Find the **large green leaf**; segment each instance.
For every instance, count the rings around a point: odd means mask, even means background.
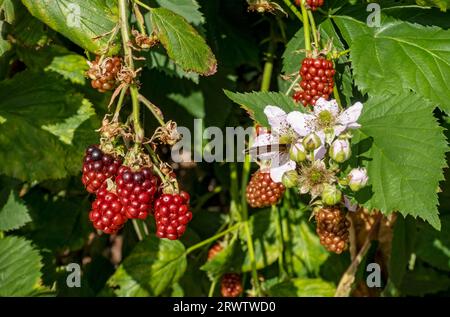
[[[437,206],[438,200],[437,194],[439,183],[443,178],[442,168],[446,166],[445,153],[448,149],[443,130],[433,116],[433,107],[426,100],[411,92],[404,92],[400,95],[380,95],[369,98],[358,121],[363,126],[359,129],[361,138],[355,153],[359,153],[360,159],[368,169],[370,186],[360,193],[359,200],[369,199],[363,203],[368,209],[377,208],[387,215],[393,211],[399,211],[405,216],[409,214],[415,217],[420,217],[439,229],[440,225]]]
[[[181,16],[165,8],[157,8],[151,10],[151,18],[152,28],[165,48],[169,57],[179,65],[186,71],[191,71],[208,76],[214,74],[217,69],[217,62],[213,53],[204,40],[192,26]]]
[[[440,232],[433,229],[428,226],[422,229],[418,235],[416,250],[417,256],[428,263],[441,270],[450,271],[450,216],[448,215],[441,217],[442,228]]]
[[[273,286],[269,289],[269,295],[277,297],[329,297],[334,296],[335,288],[332,284],[320,279],[305,279],[298,278],[283,282],[282,282]]]
[[[225,90],[225,94],[233,101],[238,104],[249,113],[250,117],[256,121],[263,126],[268,126],[267,118],[264,113],[264,109],[267,105],[278,106],[286,112],[290,112],[294,110],[302,111],[303,109],[296,105],[292,98],[281,93],[273,92],[263,92],[241,93],[235,93]]]
[[[442,273],[432,268],[421,265],[416,265],[413,271],[407,271],[403,280],[400,290],[402,294],[416,296],[422,296],[428,294],[436,293],[440,291],[450,290],[450,277],[448,272]]]
[[[60,75],[74,83],[84,85],[85,81],[85,72],[89,68],[85,58],[80,55],[74,54],[69,54],[67,55],[54,57],[51,63],[46,69],[46,71],[53,71],[60,74]]]
[[[149,236],[135,247],[132,252],[119,267],[113,276],[109,279],[107,284],[114,289],[115,294],[119,296],[157,296],[159,295],[179,280],[186,270],[187,262],[185,254],[185,249],[182,243],[178,241],[172,241],[165,239],[159,239],[153,236]]]
[[[417,4],[421,5],[422,6],[434,6],[440,8],[440,10],[445,11],[450,7],[450,0],[416,0]]]
[[[321,266],[328,258],[329,254],[320,243],[319,239],[317,235],[303,219],[300,223],[291,224],[291,228],[290,232],[292,237],[292,259],[294,268],[297,274],[301,272],[311,275],[317,276]]]
[[[200,10],[200,6],[196,0],[156,0],[157,3],[162,7],[166,8],[183,17],[190,23],[196,25],[200,25],[204,23],[204,18]]]
[[[0,147],[6,150],[0,152],[0,161],[5,163],[0,167],[0,172],[27,181],[39,181],[55,178],[62,178],[79,171],[83,150],[87,142],[92,142],[95,136],[93,122],[87,119],[92,116],[93,112],[91,104],[59,77],[50,74],[25,71],[6,81],[0,82]]]
[[[11,191],[7,201],[0,211],[0,231],[7,231],[17,229],[28,223],[31,219],[28,213],[28,209],[16,196],[13,191]]]
[[[116,54],[120,49],[120,45],[117,38],[108,48],[109,33],[115,28],[118,23],[119,17],[117,7],[117,0],[22,0],[23,4],[27,7],[31,14],[49,26],[56,31],[62,34],[78,45],[91,52],[97,54],[101,54],[108,49],[108,54]]]
[[[240,269],[234,265],[239,261],[237,259],[239,243],[238,244],[237,239],[233,238],[228,245],[213,258],[208,260],[200,269],[208,272],[211,277],[214,278],[220,277],[223,274],[229,272],[240,271]]]
[[[335,17],[335,21],[351,48],[351,58],[356,83],[363,92],[378,93],[385,91],[393,93],[406,89],[410,89],[439,105],[443,110],[450,112],[449,92],[450,88],[450,30],[443,30],[437,27],[427,27],[391,19],[385,19],[381,28],[369,28],[366,24],[349,17]]]
[[[40,269],[42,268],[40,253],[34,249],[29,241],[22,238],[14,237],[7,237],[0,240],[0,297],[9,296],[29,296],[35,292],[39,282],[41,275]]]
[[[277,228],[276,224],[277,218],[277,214],[268,210],[262,210],[250,216],[249,220],[250,234],[251,234],[254,246],[255,260],[257,269],[262,269],[273,263],[277,260],[281,253],[282,248],[280,240],[277,236]],[[251,259],[247,248],[247,244],[243,242],[242,246],[244,253],[244,259],[242,265],[242,272],[248,272],[252,270]],[[242,241],[246,241],[247,239],[244,227],[241,227],[241,232],[240,232]]]

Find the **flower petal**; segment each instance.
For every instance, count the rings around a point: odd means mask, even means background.
[[[314,151],[314,159],[317,160],[322,160],[325,156],[327,152],[326,146],[322,145]]]
[[[338,116],[337,122],[351,129],[353,125],[358,123],[356,123],[360,116],[362,111],[363,106],[362,103],[358,102],[352,106],[348,108],[342,113]]]
[[[312,131],[313,124],[312,123],[315,119],[314,115],[302,113],[298,111],[293,111],[288,114],[286,119],[289,124],[295,132],[301,136],[305,136],[311,133]]]
[[[329,101],[321,97],[316,102],[314,107],[314,111],[315,115],[319,114],[323,111],[328,111],[334,116],[332,117],[337,117],[339,113],[339,107],[336,101],[336,100],[333,99]]]
[[[285,111],[280,108],[276,106],[273,106],[269,105],[265,107],[264,112],[268,119],[268,121],[272,129],[272,130],[276,130],[284,124],[285,124],[286,118],[287,116]]]
[[[291,160],[288,160],[288,161],[281,165],[271,165],[270,174],[271,179],[275,182],[281,182],[283,174],[288,171],[295,170],[296,166],[295,162]]]
[[[256,137],[252,145],[249,150],[249,154],[254,158],[257,158],[261,160],[266,160],[270,159],[279,154],[279,145],[278,147],[279,142],[278,137],[271,134],[263,134]]]

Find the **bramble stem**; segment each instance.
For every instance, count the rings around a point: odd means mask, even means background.
[[[135,142],[139,144],[141,144],[144,138],[144,131],[141,126],[140,121],[140,105],[138,97],[139,94],[136,85],[133,84],[130,88],[133,110],[133,124],[135,135]]]
[[[196,244],[188,248],[185,252],[185,256],[186,256],[196,250],[210,243],[215,241],[221,237],[231,232],[236,230],[240,227],[241,223],[237,223],[237,224],[215,235]]]
[[[294,6],[290,0],[283,0],[287,7],[289,7],[289,8],[300,21],[303,22],[303,18],[301,14],[298,10],[297,7]]]
[[[133,0],[134,3],[137,4],[142,7],[150,11],[152,10],[152,8],[146,4],[141,2],[142,1],[137,0]]]
[[[314,41],[315,47],[318,49],[320,49],[319,45],[318,34],[315,21],[312,12],[308,10],[308,15],[311,25]]]
[[[213,297],[215,288],[216,288],[217,282],[217,278],[214,278],[214,279],[211,284],[208,294],[208,297]]]
[[[160,125],[164,127],[166,124],[162,118],[162,115],[158,115],[157,111],[156,110],[158,109],[155,105],[142,95],[139,95],[138,97],[139,101],[143,103],[149,110],[153,115]]]
[[[337,89],[336,84],[335,84],[333,88],[333,94],[336,101],[339,107],[339,109],[341,109],[342,111],[343,108],[339,93]]]
[[[118,122],[121,109],[122,109],[125,96],[126,93],[129,87],[127,85],[123,87],[120,94],[119,99],[117,103],[116,109],[113,117],[112,122]]]
[[[301,9],[302,13],[304,30],[305,48],[308,52],[311,51],[312,51],[310,35],[310,26],[308,17],[307,10],[305,6],[304,0],[302,0],[301,3]]]
[[[137,236],[140,242],[141,241],[143,240],[143,236],[140,230],[139,225],[140,224],[138,224],[136,219],[132,219],[133,226]]]
[[[301,77],[300,75],[297,75],[295,79],[291,85],[288,89],[285,94],[286,95],[288,96],[291,92],[297,83],[300,81]]]

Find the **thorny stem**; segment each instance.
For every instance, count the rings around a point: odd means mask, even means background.
[[[301,3],[301,8],[303,20],[304,32],[305,44],[305,48],[308,52],[312,50],[311,44],[310,33],[310,26],[308,18],[307,10],[305,6],[304,0],[302,0]]]
[[[308,15],[311,25],[314,41],[315,46],[318,50],[319,48],[319,43],[318,34],[315,21],[313,16],[312,12],[308,10]]]
[[[152,10],[152,8],[146,4],[141,2],[142,1],[137,0],[133,0],[134,3],[137,4],[142,7],[150,11]]]
[[[139,226],[139,224],[138,224],[136,219],[132,219],[133,226],[137,236],[140,242],[141,241],[143,240],[143,236]]]
[[[119,120],[120,111],[121,111],[126,93],[129,87],[127,85],[123,87],[120,94],[119,99],[117,103],[116,109],[113,117],[112,122],[118,122]]]
[[[139,95],[138,97],[139,101],[143,103],[149,110],[150,111],[161,126],[164,127],[166,124],[156,112],[155,110],[156,106],[142,95]]]
[[[135,142],[139,144],[141,144],[144,138],[144,131],[141,126],[140,121],[140,105],[138,97],[138,91],[137,86],[133,84],[130,88],[133,110],[133,124],[135,135]]]
[[[335,84],[333,88],[333,94],[338,105],[341,110],[343,109],[342,103],[340,97],[339,93],[337,89],[336,84]]]
[[[161,171],[158,166],[159,166],[160,162],[156,154],[152,148],[147,144],[144,145],[150,155],[151,158],[153,163],[153,170],[163,182],[167,180],[167,178]],[[170,182],[168,182],[172,189],[172,190],[176,190],[175,189],[172,183]]]
[[[213,297],[215,288],[216,288],[217,282],[217,278],[214,278],[212,282],[208,293],[208,297]]]
[[[185,256],[189,255],[189,254],[198,249],[218,239],[227,234],[236,230],[240,227],[241,223],[237,223],[237,224],[215,235],[196,244],[188,248],[185,252]]]
[[[287,7],[289,7],[289,8],[300,21],[303,22],[303,18],[301,14],[295,6],[295,5],[292,4],[291,0],[283,0]]]
[[[297,75],[295,79],[291,85],[286,92],[285,95],[288,95],[286,96],[290,95],[291,92],[297,83],[300,81],[301,77],[300,75]]]

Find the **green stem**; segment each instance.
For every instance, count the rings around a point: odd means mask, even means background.
[[[301,3],[301,9],[302,13],[304,30],[305,48],[308,52],[312,50],[311,44],[310,33],[310,26],[308,18],[307,10],[305,6],[304,0],[302,0]]]
[[[119,8],[119,12],[121,27],[121,32],[123,45],[123,49],[125,54],[125,59],[126,65],[131,69],[129,70],[134,70],[134,65],[131,47],[129,46],[130,38],[130,30],[128,20],[128,14],[129,16],[128,7],[128,0],[118,0]]]
[[[291,92],[297,83],[300,81],[301,77],[300,75],[297,75],[295,79],[291,85],[286,92],[285,95],[288,95],[286,96],[290,95]]]
[[[135,141],[137,144],[141,144],[144,138],[144,131],[140,123],[140,105],[139,101],[138,96],[139,95],[138,90],[135,84],[133,84],[130,88],[133,110],[133,124],[135,135]]]
[[[292,246],[290,236],[290,231],[288,217],[288,211],[291,207],[290,202],[290,194],[289,190],[286,190],[285,197],[283,203],[283,208],[280,209],[281,216],[282,238],[284,242],[285,258],[285,264],[287,268],[289,275],[292,276],[292,254],[291,250]]]
[[[146,35],[146,32],[144,24],[144,18],[141,12],[137,3],[133,3],[133,9],[136,19],[139,30],[139,31],[142,35]]]
[[[277,229],[277,238],[281,246],[281,251],[280,255],[278,259],[279,268],[280,270],[281,276],[283,279],[286,275],[286,273],[284,263],[284,252],[285,248],[284,244],[283,235],[282,222],[281,213],[280,209],[273,205],[271,211],[272,213],[276,213],[277,217],[276,225]]]
[[[141,95],[138,96],[139,101],[143,103],[149,110],[161,126],[166,126],[166,124],[163,119],[162,116],[162,114],[158,113],[157,113],[159,109],[150,101],[148,99]]]
[[[139,226],[139,224],[138,224],[136,219],[132,219],[133,226],[137,236],[140,242],[141,241],[143,240],[143,236]]]
[[[239,216],[238,207],[239,194],[238,181],[238,177],[237,164],[235,163],[231,163],[230,166],[230,197],[231,195],[230,209],[232,217],[235,216],[234,219],[239,218],[236,220],[241,220]]]
[[[214,295],[214,291],[216,287],[217,283],[217,278],[214,278],[212,282],[208,293],[208,297],[213,297]]]
[[[303,18],[301,14],[295,6],[295,5],[292,4],[291,0],[283,0],[286,5],[294,14],[299,20],[303,22]]]
[[[257,272],[256,261],[253,242],[252,238],[248,221],[245,221],[244,224],[245,232],[247,240],[248,251],[252,269],[252,277],[253,285],[255,286],[256,290],[257,296],[261,296],[261,290],[258,278]]]
[[[112,121],[114,122],[118,122],[119,120],[119,118],[120,112],[123,106],[125,96],[128,89],[129,88],[128,85],[127,85],[122,88],[116,108]]]
[[[315,47],[318,49],[319,49],[319,43],[318,34],[315,21],[312,12],[308,10],[308,14],[309,20],[310,21],[313,35]]]
[[[147,150],[148,154],[149,153],[153,163],[153,170],[163,182],[166,182],[167,180],[166,176],[162,173],[158,166],[159,166],[160,162],[156,154],[150,145],[146,144],[144,145]],[[169,183],[173,191],[175,191],[175,189],[172,183],[170,181]]]
[[[343,108],[339,93],[337,89],[336,84],[334,84],[333,90],[333,94],[336,101],[340,109],[342,110]]]
[[[152,8],[146,4],[141,2],[142,1],[137,0],[133,0],[133,2],[146,9],[150,11],[152,10]]]
[[[337,54],[336,59],[341,57],[342,56],[347,54],[350,53],[350,49],[348,49],[343,51],[342,51]]]
[[[237,223],[237,224],[213,236],[194,245],[188,248],[185,252],[185,256],[186,256],[196,250],[210,243],[215,241],[225,235],[233,231],[238,229],[240,227],[241,223]]]
[[[3,239],[4,237],[4,232],[2,231],[0,231],[0,239]]]

